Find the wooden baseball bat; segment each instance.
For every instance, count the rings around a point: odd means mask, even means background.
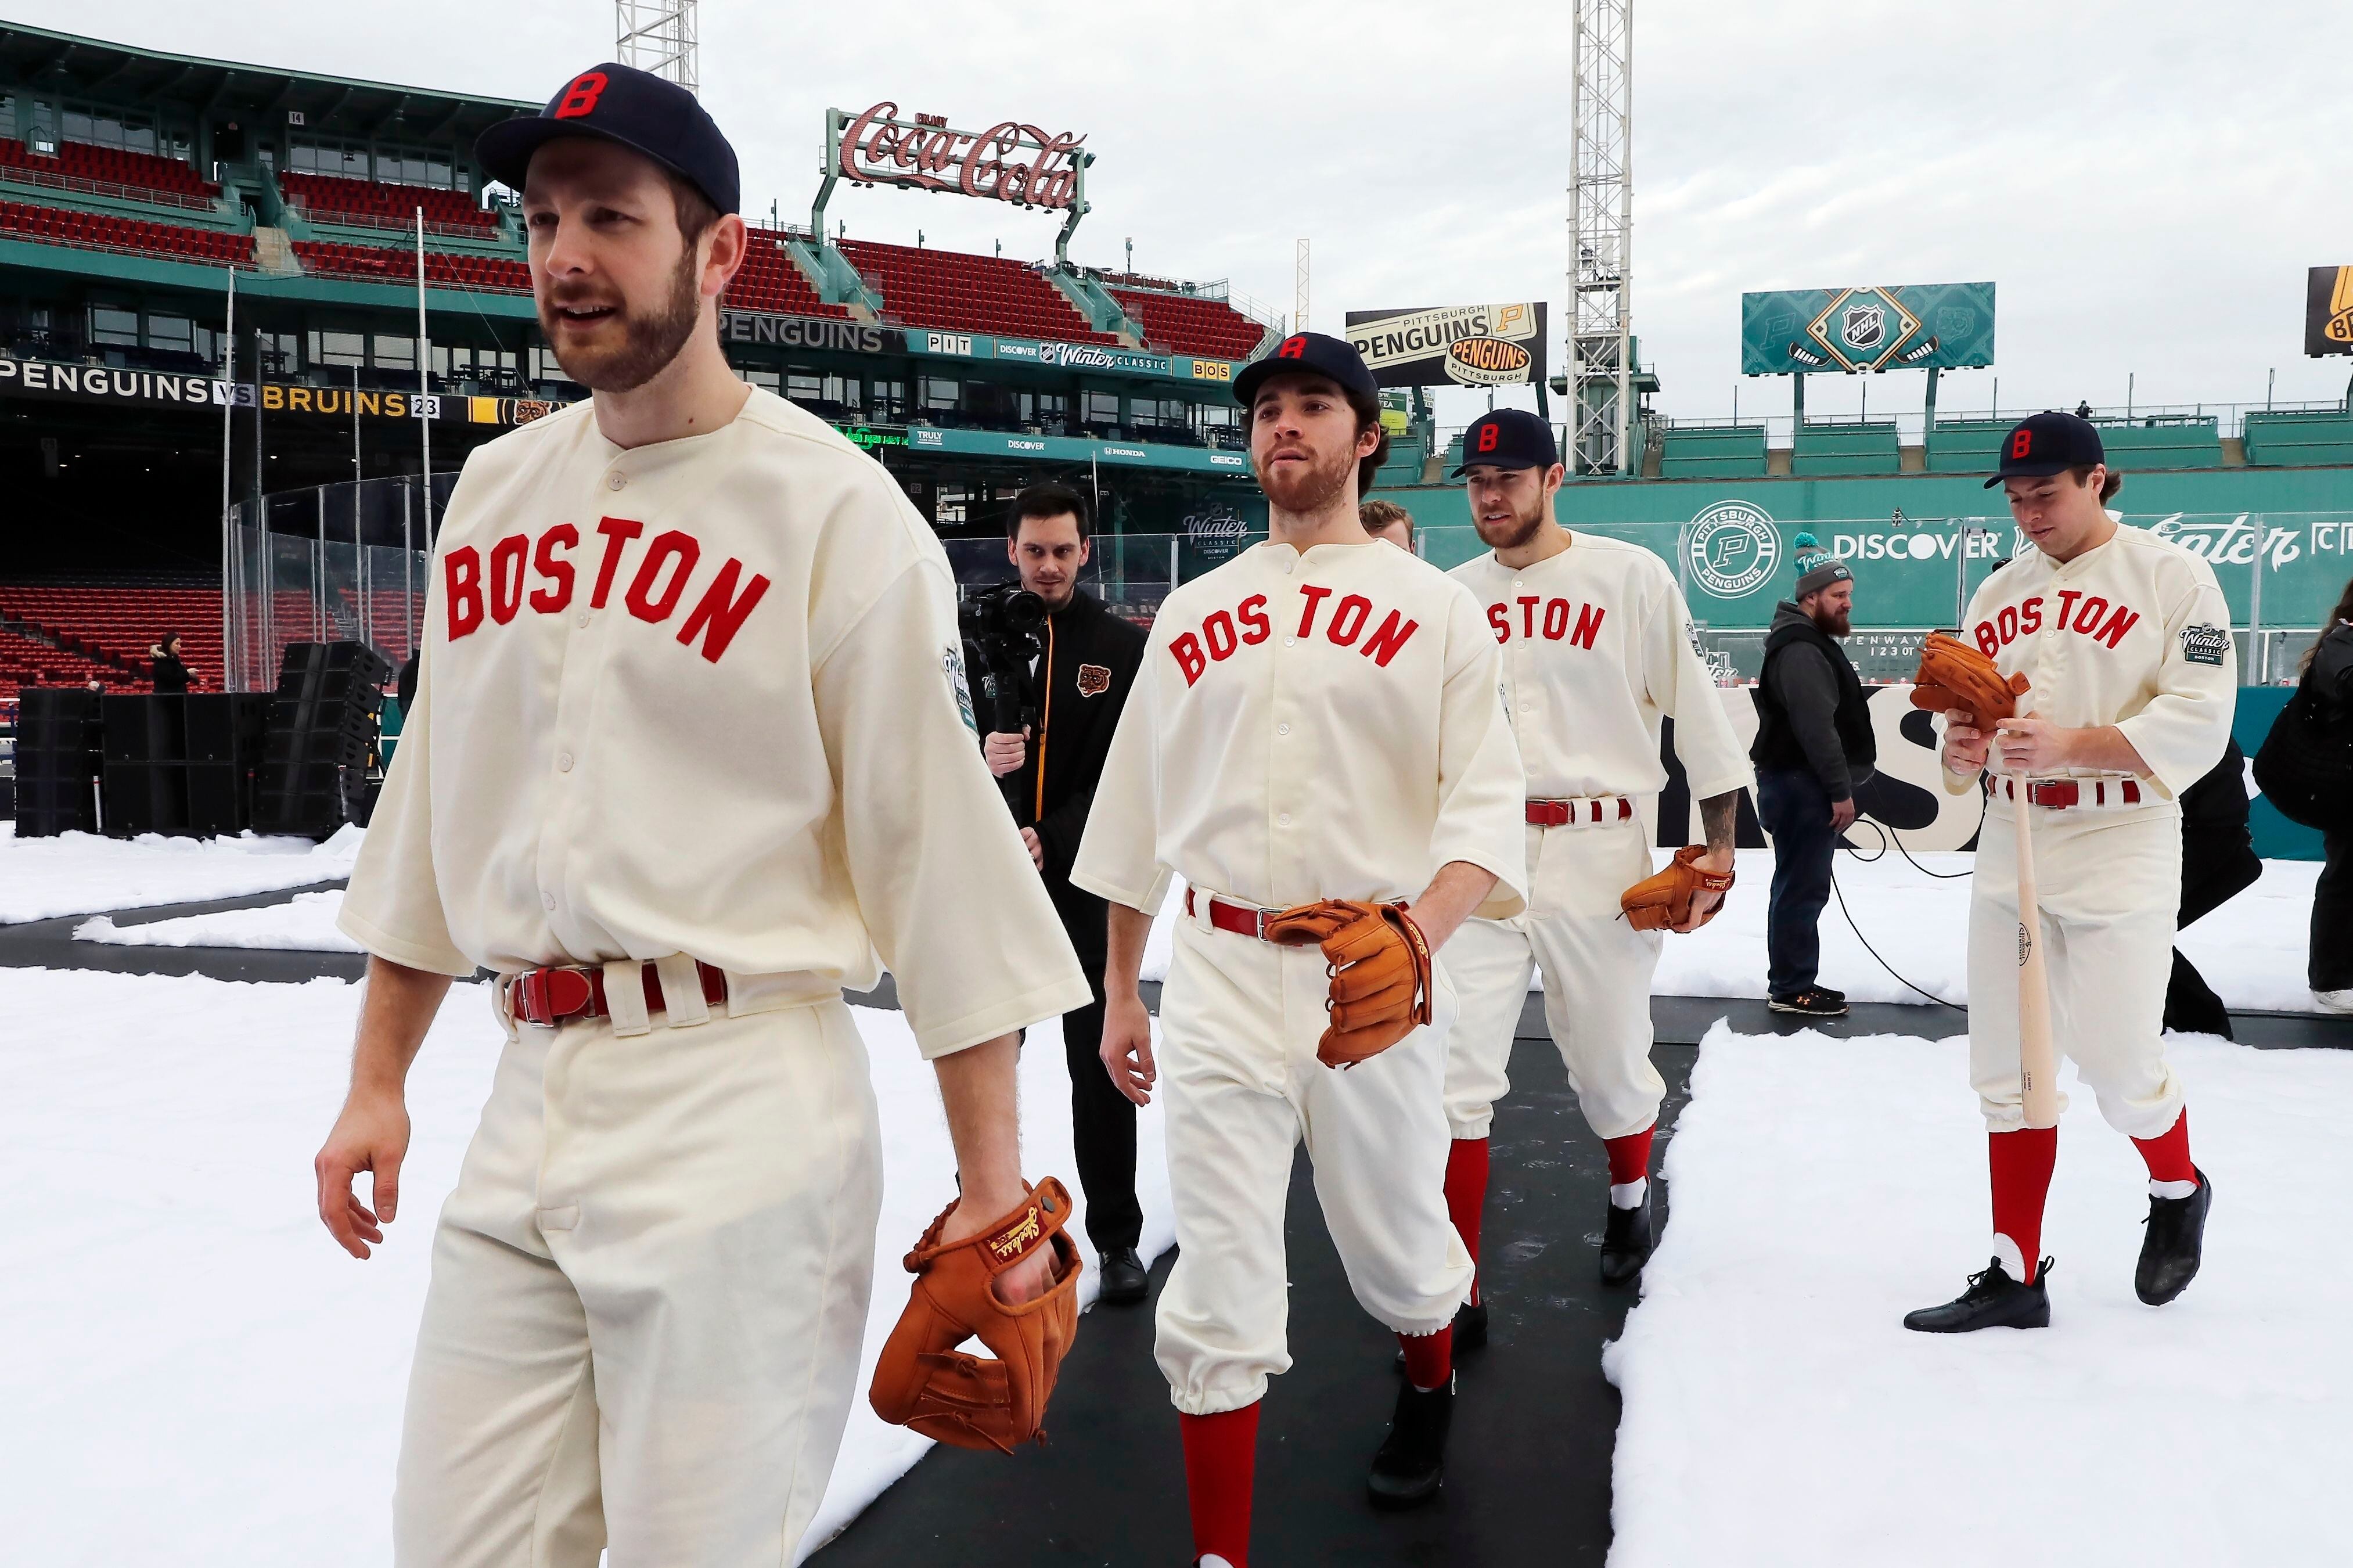
[[[2052,1031],[2049,991],[2032,852],[2026,778],[2017,774],[2014,830],[2019,910],[2018,949],[2019,981],[2018,1024],[2024,1122],[2029,1128],[2053,1128],[2058,1123],[2056,1060]]]

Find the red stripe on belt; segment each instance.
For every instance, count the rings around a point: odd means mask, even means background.
[[[509,1006],[515,1019],[536,1025],[553,1026],[568,1021],[610,1017],[602,969],[545,968],[524,972],[513,978],[509,990]],[[724,970],[698,961],[696,968],[704,1001],[714,1009],[726,1000],[727,989]],[[666,1010],[659,974],[654,963],[641,965],[645,1005],[649,1014]]]
[[[2137,780],[2028,780],[2025,795],[2029,804],[2056,810],[2083,805],[2102,806],[2111,804],[2137,805],[2143,798]],[[2017,800],[2019,792],[2015,779],[2005,778],[2000,781],[2007,798]],[[2110,793],[2112,786],[2116,791],[2112,799]]]
[[[1604,820],[1602,802],[1599,800],[1530,800],[1525,802],[1525,820],[1528,824],[1542,826],[1565,826],[1579,821],[1599,822]],[[1630,820],[1635,814],[1631,800],[1620,796],[1616,802],[1615,821]]]
[[[1214,928],[1265,940],[1264,924],[1269,913],[1254,906],[1232,903],[1208,895],[1208,899],[1210,923]],[[1187,887],[1185,897],[1185,909],[1187,916],[1196,916],[1197,911],[1195,889]]]

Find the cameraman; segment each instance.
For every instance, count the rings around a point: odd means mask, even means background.
[[[984,739],[984,758],[999,780],[1018,779],[1015,811],[1021,833],[1095,992],[1090,1006],[1064,1016],[1078,1172],[1087,1203],[1086,1230],[1102,1258],[1102,1300],[1132,1304],[1145,1297],[1149,1279],[1136,1251],[1142,1222],[1134,1181],[1136,1140],[1134,1105],[1114,1086],[1100,1058],[1107,917],[1104,900],[1072,886],[1069,879],[1100,774],[1145,645],[1144,630],[1113,615],[1076,584],[1091,556],[1092,512],[1086,496],[1069,486],[1050,482],[1029,486],[1014,500],[1008,518],[1008,551],[1024,588],[1042,600],[1048,611],[1023,707],[1039,713],[1035,735],[992,732]]]

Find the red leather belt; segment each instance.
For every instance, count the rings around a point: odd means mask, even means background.
[[[510,982],[507,995],[510,1011],[517,1021],[542,1026],[554,1026],[569,1021],[610,1017],[603,969],[591,968],[544,968],[519,973]],[[704,1002],[716,1009],[727,997],[725,971],[698,961],[696,967]],[[666,1010],[659,970],[650,961],[641,966],[644,998],[649,1015]]]
[[[1261,909],[1255,906],[1229,902],[1213,895],[1207,895],[1210,923],[1215,928],[1262,940],[1267,940],[1264,928],[1267,920],[1277,912]],[[1188,886],[1185,897],[1185,911],[1189,917],[1197,915],[1196,891]]]
[[[2083,806],[2137,805],[2144,796],[2136,779],[2046,779],[2026,781],[2025,797],[2030,805],[2056,810]],[[2008,799],[2019,798],[2018,780],[2003,777],[1998,783]]]
[[[1563,826],[1581,822],[1601,822],[1606,810],[1600,799],[1572,800],[1528,800],[1525,804],[1525,820],[1529,825]],[[1636,814],[1631,800],[1620,796],[1616,800],[1615,821],[1630,820]]]

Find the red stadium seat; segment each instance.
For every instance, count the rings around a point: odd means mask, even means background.
[[[197,256],[251,266],[256,259],[252,236],[42,207],[13,202],[0,202],[0,231],[83,248],[178,257]]]
[[[1065,294],[1025,264],[998,258],[844,240],[836,247],[882,297],[886,313],[907,324],[1053,341],[1117,344],[1116,335],[1092,331]]]

